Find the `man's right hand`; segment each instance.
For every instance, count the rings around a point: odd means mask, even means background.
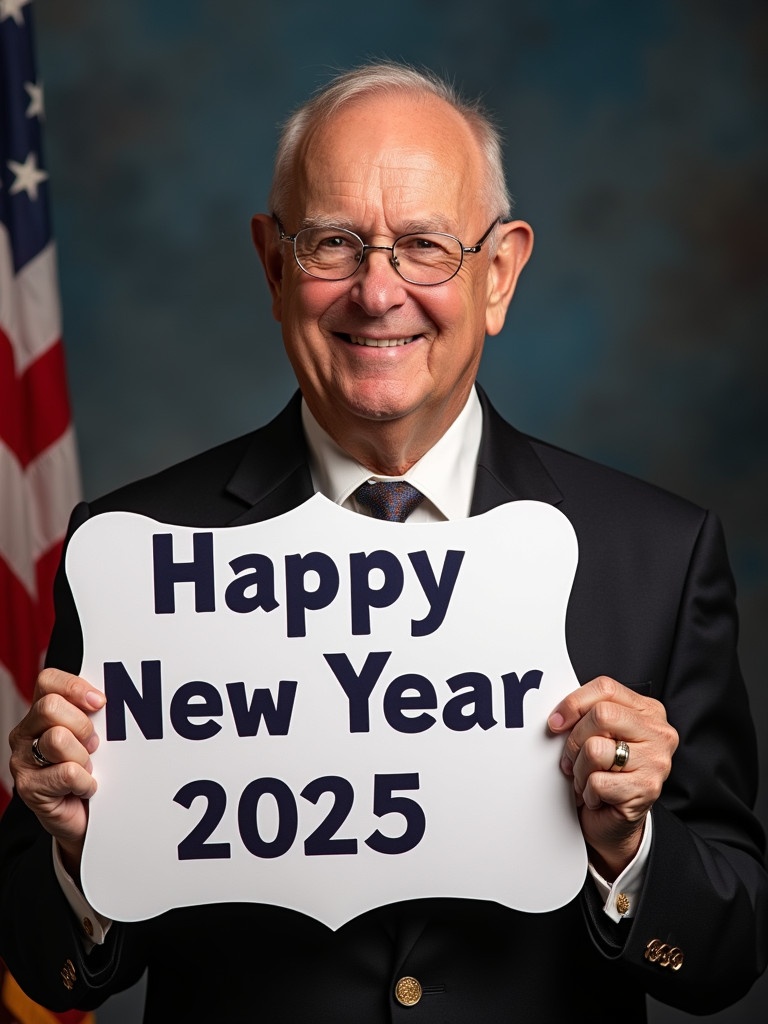
[[[88,819],[87,801],[96,790],[90,757],[99,744],[89,715],[104,706],[105,696],[81,678],[55,669],[46,669],[38,676],[30,709],[25,717],[10,733],[11,758],[10,766],[18,794],[60,846],[64,865],[74,878],[78,878],[80,860]],[[33,754],[33,743],[36,739],[39,754],[50,764],[40,764]]]

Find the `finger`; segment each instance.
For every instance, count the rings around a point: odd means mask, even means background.
[[[615,744],[619,739],[631,743],[646,742],[657,734],[659,729],[655,722],[651,722],[647,716],[631,710],[620,704],[609,702],[602,702],[591,707],[584,717],[575,724],[566,738],[563,749],[562,760],[574,765],[583,747],[592,736],[609,740],[612,758],[615,753]],[[568,772],[567,765],[563,764],[564,770]],[[609,747],[603,747],[606,753]]]
[[[597,770],[588,775],[581,797],[583,804],[592,811],[609,808],[613,811],[614,820],[635,823],[653,806],[660,794],[665,775],[647,771],[643,766],[630,772],[628,768],[621,772]]]
[[[15,781],[19,796],[38,818],[44,828],[61,842],[67,844],[78,844],[82,842],[87,826],[87,801],[96,792],[97,784],[89,770],[73,762],[67,762],[43,769],[24,769],[16,774]]]
[[[90,755],[98,745],[98,738],[94,733],[82,743],[71,730],[61,725],[56,725],[44,731],[34,740],[29,745],[29,763],[35,767],[43,768],[70,761],[85,767],[90,771]],[[44,758],[47,764],[41,764],[35,754],[35,746],[40,757]]]
[[[601,736],[591,736],[586,740],[573,764],[573,776],[574,788],[578,796],[585,794],[591,776],[597,772],[611,772],[614,762],[616,747],[615,741]],[[626,767],[629,771],[629,761]],[[589,801],[585,800],[590,807]]]
[[[32,742],[38,738],[38,745],[42,742],[41,753],[51,761],[68,759],[67,754],[71,746],[65,737],[58,732],[49,737],[44,735],[51,730],[59,728],[67,731],[91,754],[99,744],[90,715],[85,713],[59,693],[53,692],[42,696],[34,702],[26,716],[11,732],[10,742],[13,753],[29,763],[32,755]]]
[[[89,799],[96,790],[96,781],[91,773],[89,764],[82,766],[70,760],[39,771],[27,771],[21,781],[20,796],[39,813],[52,814],[63,798],[74,796],[80,799]]]
[[[38,675],[32,702],[48,694],[57,694],[63,697],[70,703],[86,712],[98,710],[104,706],[106,700],[105,695],[81,677],[58,669],[49,668],[44,670]]]
[[[643,795],[647,781],[641,764],[643,749],[641,745],[636,745],[636,756],[634,760],[629,757],[621,769],[616,766],[617,742],[596,736],[588,739],[582,748],[572,768],[574,790],[579,804],[585,804],[590,810],[596,810],[605,803],[619,805],[639,798],[645,807],[649,801]]]
[[[592,707],[601,702],[619,703],[628,708],[640,709],[649,698],[642,696],[608,676],[599,676],[568,694],[552,711],[548,719],[549,729],[555,733],[561,733],[573,727]]]

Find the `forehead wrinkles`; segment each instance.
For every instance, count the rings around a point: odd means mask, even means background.
[[[458,216],[460,202],[469,207],[476,206],[478,192],[482,185],[483,163],[470,129],[460,116],[443,104],[434,105],[411,101],[384,104],[379,100],[358,105],[342,111],[307,134],[297,154],[295,189],[292,199],[308,214],[329,212],[322,207],[335,202],[356,201],[371,206],[378,203],[400,207],[422,205],[424,214],[444,214],[452,218]]]
[[[342,166],[324,166],[319,162],[309,161],[302,175],[306,213],[311,214],[315,208],[351,201],[373,206],[379,203],[385,208],[423,206],[426,212],[448,212],[455,214],[465,175],[453,173],[439,165],[428,154],[403,152],[385,154],[381,159],[369,160],[365,155]]]

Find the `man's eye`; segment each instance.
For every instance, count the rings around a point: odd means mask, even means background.
[[[318,247],[323,248],[336,249],[352,245],[348,238],[338,235],[321,236],[317,243]]]
[[[406,251],[413,254],[433,254],[438,255],[445,254],[447,250],[446,245],[438,238],[427,236],[412,235],[400,240],[397,245],[398,250],[402,251]]]

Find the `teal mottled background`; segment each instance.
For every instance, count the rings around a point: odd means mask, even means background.
[[[743,614],[742,656],[762,740],[761,814],[768,821],[768,701],[763,676],[768,654],[768,521],[766,388],[768,188],[768,6],[755,0],[649,0],[637,4],[606,0],[415,0],[382,4],[190,0],[37,0],[38,51],[47,100],[46,151],[59,253],[65,336],[86,496],[90,496],[262,423],[282,406],[294,386],[249,234],[249,215],[264,208],[278,123],[314,88],[338,70],[372,57],[404,59],[445,73],[469,94],[481,93],[505,129],[507,169],[519,214],[534,226],[537,245],[502,335],[489,342],[480,377],[497,405],[519,428],[652,480],[717,510],[726,525]],[[711,1020],[754,1024],[768,1003],[766,979],[738,1007]],[[141,988],[107,1004],[99,1024],[138,1020]],[[684,1015],[653,1005],[653,1022],[681,1021]]]

